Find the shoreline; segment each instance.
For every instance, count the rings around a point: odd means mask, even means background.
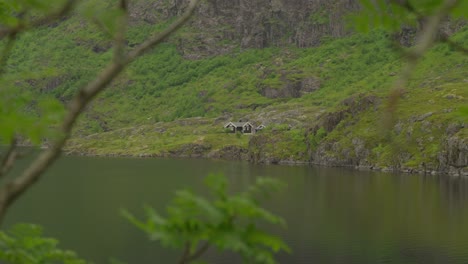
[[[338,165],[319,163],[308,161],[294,160],[290,159],[280,160],[255,162],[250,159],[217,157],[210,155],[188,155],[190,154],[175,155],[170,153],[158,154],[141,153],[139,154],[119,154],[115,153],[99,154],[83,151],[69,150],[66,149],[62,151],[63,155],[70,156],[101,157],[106,157],[110,158],[115,157],[138,158],[175,158],[198,159],[233,161],[245,161],[254,164],[277,165],[304,166],[314,166],[334,168],[348,168],[360,171],[370,171],[383,172],[426,175],[438,175],[454,177],[468,177],[468,167],[458,169],[454,168],[447,170],[440,171],[434,170],[426,170],[414,168],[400,168],[382,167],[374,165],[361,166],[351,165]]]
[[[468,177],[468,167],[460,168],[456,168],[452,167],[448,170],[437,171],[429,169],[427,170],[415,168],[402,168],[382,167],[375,165],[368,165],[364,166],[360,165],[343,165],[320,163],[309,161],[287,159],[283,159],[267,161],[263,160],[259,162],[256,162],[244,155],[236,158],[231,158],[220,155],[213,155],[213,153],[209,153],[205,155],[199,154],[176,154],[172,153],[154,154],[147,153],[133,154],[120,154],[116,153],[98,154],[87,151],[80,150],[80,151],[64,148],[61,155],[68,156],[99,157],[104,157],[111,158],[115,157],[130,158],[175,158],[198,159],[232,161],[244,161],[254,164],[277,165],[302,166],[314,166],[334,168],[347,168],[360,171],[370,171],[381,172],[400,173],[416,175],[438,175],[454,177]],[[47,149],[48,145],[43,145],[35,147],[27,144],[22,144],[18,147],[25,148],[35,148],[40,151]],[[6,145],[1,145],[0,147],[9,147]]]

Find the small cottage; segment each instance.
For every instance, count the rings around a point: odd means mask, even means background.
[[[253,133],[254,131],[254,127],[251,123],[247,122],[228,122],[224,127],[224,128],[229,130],[231,133],[235,133],[238,132],[246,134]]]

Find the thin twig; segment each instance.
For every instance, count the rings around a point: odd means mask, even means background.
[[[17,156],[16,148],[17,146],[17,140],[15,136],[11,141],[10,145],[2,159],[0,166],[0,178],[1,178],[9,172],[9,171],[13,166]]]
[[[191,255],[186,259],[186,263],[188,263],[199,258],[207,251],[210,246],[209,242],[205,242],[195,253]]]
[[[125,35],[127,27],[128,19],[128,8],[126,0],[120,0],[119,6],[119,10],[123,13],[119,15],[117,22],[117,28],[119,28],[115,35],[114,58],[115,62],[118,63],[123,63],[125,59],[125,50],[126,42]]]
[[[112,32],[108,29],[104,23],[96,17],[94,17],[90,20],[97,26],[98,29],[102,31],[107,38],[112,38],[113,36]]]
[[[406,56],[407,62],[400,75],[399,79],[395,82],[387,103],[385,114],[386,114],[385,122],[384,126],[389,133],[395,122],[395,114],[400,97],[402,96],[407,85],[415,69],[423,55],[430,49],[437,39],[437,34],[440,24],[450,11],[458,4],[458,0],[446,0],[437,13],[427,18],[427,24],[417,36],[416,44]]]
[[[180,261],[179,259],[179,264],[183,264],[187,262],[185,261],[189,258],[190,254],[190,243],[188,242],[187,241],[184,247],[184,251],[182,255]]]

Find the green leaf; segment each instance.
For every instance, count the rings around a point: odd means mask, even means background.
[[[458,3],[456,7],[451,11],[451,15],[455,18],[458,19],[462,18],[463,19],[468,19],[468,1],[464,0],[460,1],[458,1]]]
[[[0,230],[0,261],[5,261],[11,264],[25,264],[48,263],[81,264],[85,264],[85,261],[77,257],[74,252],[57,248],[59,242],[55,239],[42,237],[42,229],[40,226],[28,224],[17,224],[8,231],[4,232]]]
[[[106,36],[112,38],[119,29],[119,21],[125,14],[122,10],[115,8],[110,8],[106,5],[104,1],[87,1],[80,7],[79,11],[87,20],[92,21],[97,25]]]
[[[213,193],[213,194],[217,196],[218,198],[223,199],[226,197],[227,187],[227,180],[223,175],[211,174],[204,179],[204,183],[208,186]]]
[[[256,229],[253,229],[252,231],[248,233],[249,238],[248,238],[251,243],[260,244],[271,249],[274,252],[278,252],[281,250],[283,250],[289,253],[291,252],[291,250],[283,241],[283,240],[277,237]]]
[[[276,224],[284,225],[283,219],[260,207],[254,197],[260,194],[269,193],[273,190],[277,190],[281,184],[277,180],[266,178],[259,178],[255,184],[246,191],[235,195],[227,195],[227,179],[220,175],[211,175],[204,181],[215,195],[215,199],[211,201],[186,190],[176,192],[176,196],[167,208],[167,217],[163,218],[151,208],[146,207],[146,221],[139,221],[132,215],[126,211],[122,211],[125,218],[131,223],[148,234],[151,239],[159,241],[165,246],[182,249],[189,245],[192,253],[196,251],[200,244],[205,241],[221,250],[229,250],[239,254],[249,263],[275,263],[272,253],[282,250],[289,252],[287,245],[278,238],[258,229],[255,224],[258,221],[264,221]]]
[[[361,0],[360,2],[364,8],[370,11],[374,11],[375,9],[375,7],[373,3],[369,0]]]

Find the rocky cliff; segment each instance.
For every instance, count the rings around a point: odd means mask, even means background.
[[[191,23],[192,30],[183,37],[179,44],[179,48],[189,57],[195,58],[205,55],[211,55],[229,52],[238,45],[242,48],[263,48],[269,46],[295,45],[299,47],[307,47],[319,45],[323,38],[333,38],[345,36],[349,31],[344,22],[344,17],[351,11],[358,9],[358,0],[210,0],[201,3],[194,18]],[[131,16],[134,23],[144,23],[155,24],[166,20],[181,13],[188,1],[184,0],[166,0],[162,1],[146,0],[141,0],[132,7]]]

